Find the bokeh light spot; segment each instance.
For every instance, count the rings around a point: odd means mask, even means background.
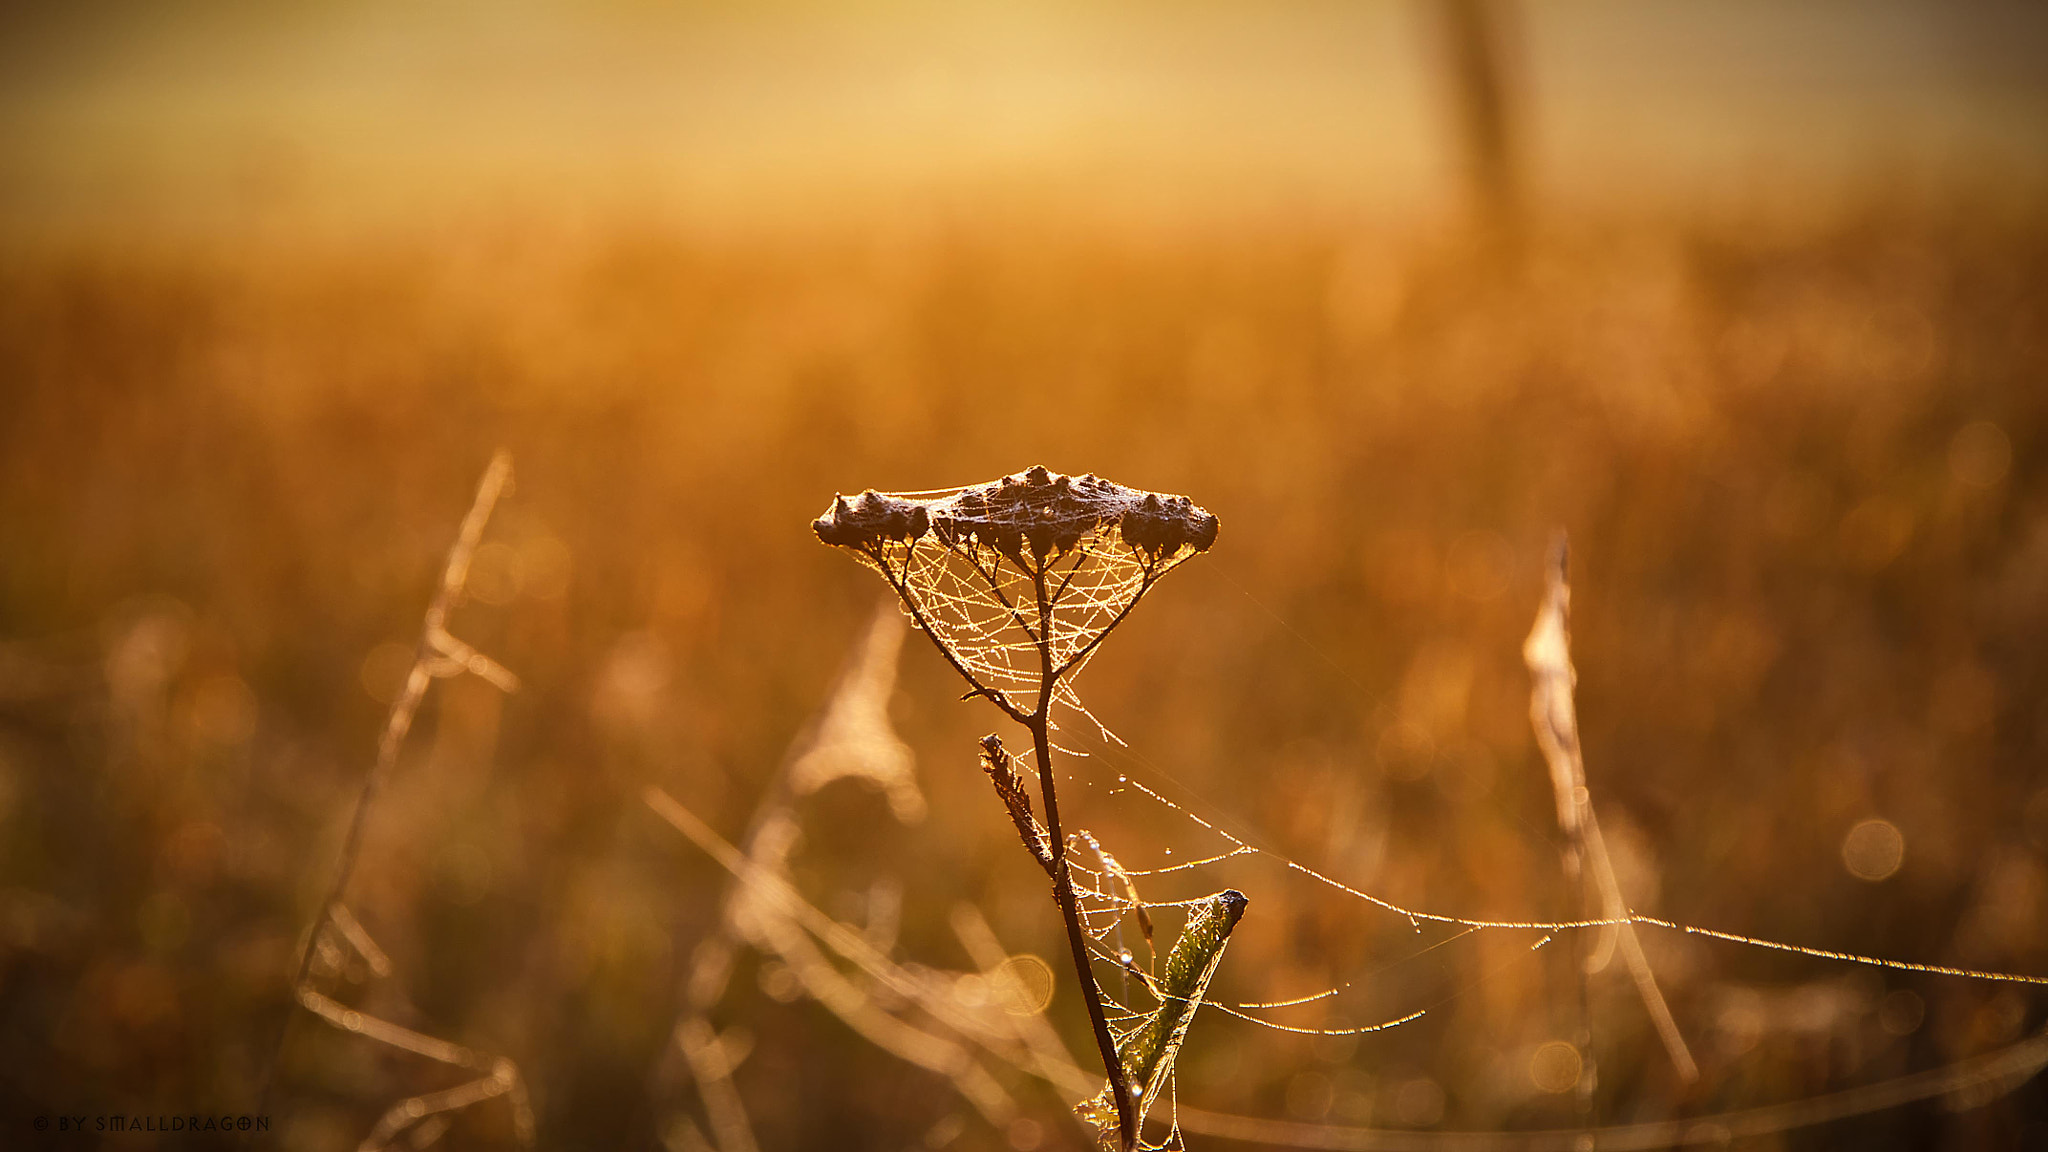
[[[1396,1116],[1404,1124],[1415,1127],[1433,1126],[1442,1119],[1445,1107],[1445,1094],[1435,1080],[1425,1077],[1418,1077],[1402,1084],[1396,1091],[1394,1105]]]
[[[1989,421],[1978,421],[1966,425],[1953,436],[1949,445],[1948,466],[1951,477],[1959,483],[1973,487],[1986,488],[1993,486],[2005,477],[2011,465],[2012,449],[2009,437],[1998,425]]]
[[[1514,564],[1513,550],[1506,540],[1494,532],[1468,532],[1454,541],[1447,559],[1448,577],[1452,587],[1465,598],[1480,602],[1496,599],[1506,591],[1510,583]]]
[[[246,742],[254,733],[257,716],[257,703],[253,692],[241,678],[230,673],[208,678],[196,689],[190,702],[188,717],[193,733],[203,740],[216,745],[233,746]]]
[[[1032,954],[1021,954],[1010,957],[986,976],[995,1002],[1012,1015],[1027,1016],[1042,1013],[1051,1001],[1055,983],[1052,972],[1046,961]]]
[[[504,606],[518,597],[522,584],[522,572],[517,557],[510,546],[501,542],[492,542],[479,547],[473,556],[466,586],[468,593],[482,603],[494,606]]]
[[[1385,728],[1377,742],[1376,761],[1388,779],[1404,782],[1418,781],[1431,774],[1436,751],[1434,742],[1426,731],[1419,726],[1405,721],[1399,721]]]
[[[763,962],[758,975],[758,983],[764,993],[777,1002],[788,1003],[797,999],[802,993],[801,981],[795,972],[779,961]]]
[[[961,1007],[972,1010],[987,1006],[991,1001],[989,980],[979,975],[970,973],[959,977],[955,982],[953,988],[953,998]]]
[[[1880,496],[1864,500],[1844,518],[1839,531],[1839,542],[1843,557],[1853,566],[1869,571],[1876,571],[1888,565],[1904,551],[1913,534],[1914,520],[1912,511],[1896,500]]]
[[[1528,1071],[1531,1082],[1541,1091],[1554,1094],[1570,1091],[1579,1083],[1582,1071],[1582,1060],[1576,1046],[1563,1041],[1550,1041],[1537,1047],[1530,1057]]]
[[[1019,1117],[1009,1124],[1006,1131],[1008,1145],[1017,1152],[1035,1152],[1043,1143],[1043,1128],[1037,1121],[1027,1117]]]
[[[519,551],[516,568],[525,594],[541,600],[561,599],[568,592],[572,567],[571,551],[564,542],[552,536],[539,536],[524,542]]]
[[[1919,995],[1909,990],[1900,989],[1891,992],[1885,996],[1879,1007],[1878,1020],[1880,1026],[1888,1035],[1901,1037],[1909,1035],[1918,1030],[1924,1020],[1925,1010],[1924,1002]]]
[[[1850,873],[1860,879],[1873,882],[1881,881],[1895,874],[1902,865],[1905,846],[1904,836],[1895,825],[1883,819],[1873,818],[1861,821],[1852,827],[1843,842],[1841,853],[1844,864]]]
[[[1306,1071],[1296,1075],[1289,1080],[1286,1092],[1286,1103],[1288,1114],[1296,1119],[1310,1121],[1320,1120],[1327,1115],[1335,1099],[1335,1088],[1329,1077],[1317,1071]]]
[[[379,703],[389,704],[396,698],[403,687],[415,658],[415,650],[404,644],[389,641],[376,645],[364,658],[359,667],[359,680],[366,693]]]

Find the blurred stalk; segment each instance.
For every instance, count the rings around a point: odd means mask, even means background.
[[[1434,5],[1436,29],[1451,102],[1454,124],[1479,232],[1502,254],[1511,255],[1519,239],[1522,215],[1518,94],[1513,91],[1507,60],[1513,55],[1514,21],[1506,0],[1440,0]]]

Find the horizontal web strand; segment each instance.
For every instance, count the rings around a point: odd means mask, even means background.
[[[1563,920],[1469,918],[1404,907],[1337,880],[1270,849],[1256,847],[1124,773],[1119,781],[1229,842],[1232,849],[1194,864],[1207,864],[1245,854],[1260,854],[1334,889],[1409,920],[1419,930],[1424,921],[1467,928],[1556,932],[1628,925],[1642,925],[1759,948],[1889,970],[1931,974],[2000,983],[2048,986],[2047,976],[1901,960],[1774,940],[1683,923],[1631,911],[1624,915]],[[1132,876],[1173,869],[1131,870]],[[1333,994],[1346,987],[1341,985],[1329,991]]]

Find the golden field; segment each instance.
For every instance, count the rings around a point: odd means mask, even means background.
[[[1208,997],[1282,1028],[1201,1010],[1174,1081],[1186,1147],[1388,1148],[1662,1147],[1976,1149],[2048,1142],[2048,494],[2048,242],[2029,17],[1954,19],[1958,59],[1918,53],[1926,5],[1884,4],[1858,30],[1750,6],[1710,19],[1587,4],[1525,10],[1526,86],[1508,69],[1491,186],[1445,160],[1418,90],[1436,68],[1395,6],[1117,8],[890,5],[569,9],[536,0],[496,14],[460,5],[132,19],[13,18],[0,37],[0,1124],[10,1148],[36,1116],[269,1115],[269,1147],[320,1152],[398,1130],[396,1148],[1082,1149],[1069,1107],[1100,1074],[1055,907],[977,762],[977,739],[1005,725],[884,602],[885,587],[812,533],[836,493],[934,491],[1044,466],[1191,498],[1221,518],[1217,543],[1160,584],[1088,666],[1078,691],[1118,743],[1071,716],[1060,732],[1062,815],[1138,871],[1251,852],[1138,879],[1165,950],[1187,901],[1230,886],[1250,899]],[[1400,914],[1552,924],[1598,912],[1572,885],[1522,656],[1557,531],[1571,539],[1572,649],[1587,786],[1627,906],[1662,921],[1842,954],[1831,958],[1638,923],[1635,932],[1699,1072],[1683,1077],[1601,930],[1464,927]],[[357,942],[324,934],[303,1008],[292,983],[466,509],[500,449],[514,477],[479,536],[447,629],[517,677],[438,676],[375,794],[345,896]],[[738,883],[691,820],[751,852],[766,880]],[[118,1147],[226,1147],[225,1135],[142,1132]],[[1856,956],[2033,978],[1985,979],[1861,963]],[[1143,999],[1134,976],[1096,965],[1111,997]]]
[[[8,263],[0,362],[15,384],[5,448],[6,1065],[10,1110],[78,1096],[137,1113],[200,1099],[245,1107],[396,676],[477,473],[501,444],[517,467],[452,628],[522,678],[509,696],[472,677],[437,684],[372,822],[349,903],[393,960],[364,1003],[414,1028],[514,1058],[533,1091],[543,1147],[642,1143],[693,1098],[660,1070],[680,981],[728,879],[638,801],[653,783],[735,838],[867,624],[881,586],[812,539],[807,523],[834,493],[975,482],[1039,462],[1193,496],[1222,518],[1219,544],[1160,587],[1080,685],[1127,751],[1082,734],[1069,815],[1138,867],[1221,849],[1181,817],[1107,781],[1126,771],[1260,846],[1407,907],[1501,919],[1574,917],[1519,659],[1553,528],[1573,536],[1577,667],[1589,782],[1635,908],[1686,923],[1896,959],[2048,972],[2048,797],[2039,774],[2048,540],[2043,472],[2048,228],[2035,212],[1890,204],[1816,224],[1727,219],[1544,228],[1518,256],[1314,222],[1148,240],[1035,218],[742,244],[658,228],[541,240],[522,228],[347,249],[20,247]],[[1203,1016],[1180,1065],[1183,1105],[1321,1124],[1499,1130],[1574,1124],[1570,1100],[1531,1081],[1531,1053],[1574,1028],[1577,982],[1562,948],[1525,958],[1527,935],[1441,939],[1255,856],[1160,880],[1164,900],[1236,885],[1253,901],[1216,986],[1232,1002],[1278,999],[1356,980],[1342,997],[1266,1016],[1326,1029],[1432,1010],[1412,1025],[1340,1041]],[[1644,942],[1703,1075],[1679,1085],[1619,967],[1591,979],[1603,1120],[1662,1119],[1809,1097],[1982,1053],[2041,1025],[2039,993],[1648,933]],[[877,881],[901,892],[899,959],[965,969],[948,910],[974,904],[1011,949],[1058,958],[1057,920],[974,766],[972,740],[994,724],[914,635],[890,706],[928,812],[898,833],[880,793],[848,781],[805,798],[793,873],[812,902],[856,924]],[[753,1039],[737,1080],[764,1147],[903,1145],[958,1117],[957,1147],[1007,1146],[934,1076],[878,1054],[816,1006],[763,993],[745,952],[723,1014]],[[445,1085],[448,1072],[298,1019],[276,1104],[287,1147],[348,1146],[393,1099]],[[2002,1141],[2041,1119],[2034,1086],[1964,1114],[1926,1104],[1820,1131],[1826,1139]],[[1868,818],[1897,828],[1903,863],[1877,883],[1844,866],[1845,836]],[[1005,1072],[1048,1147],[1076,1146],[1052,1093]],[[1049,1011],[1085,1054],[1069,972]],[[477,1107],[451,1139],[503,1137],[504,1118]]]

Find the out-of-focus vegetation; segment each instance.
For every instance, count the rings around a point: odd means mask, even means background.
[[[1574,534],[1580,699],[1592,787],[1636,907],[1687,922],[1904,959],[2048,972],[2043,614],[2048,597],[2047,221],[1957,205],[1883,205],[1817,226],[1722,220],[1551,230],[1518,263],[1311,224],[1148,244],[1038,220],[743,247],[657,230],[552,242],[527,229],[341,251],[64,248],[9,259],[0,359],[11,382],[5,460],[5,1086],[14,1112],[61,1100],[138,1112],[247,1101],[306,921],[448,539],[492,447],[515,452],[518,488],[494,521],[454,627],[523,677],[516,696],[464,679],[438,687],[370,831],[351,905],[394,959],[394,1018],[520,1061],[551,1148],[652,1138],[651,1075],[723,879],[637,803],[656,782],[735,836],[873,609],[870,581],[811,540],[806,523],[833,490],[934,487],[1043,462],[1194,494],[1224,520],[1216,551],[1164,588],[1081,684],[1130,751],[1102,748],[1069,803],[1133,867],[1215,850],[1193,826],[1106,781],[1126,770],[1284,854],[1403,904],[1470,915],[1570,916],[1519,657],[1551,528]],[[1300,1120],[1459,1128],[1571,1124],[1569,1097],[1538,1090],[1531,1056],[1574,1028],[1576,989],[1563,954],[1486,936],[1415,955],[1434,936],[1256,860],[1198,871],[1180,898],[1229,882],[1254,898],[1216,987],[1226,1000],[1273,999],[1355,980],[1346,995],[1273,1018],[1333,1027],[1433,1009],[1413,1025],[1356,1040],[1307,1039],[1205,1015],[1183,1053],[1182,1102]],[[1618,972],[1593,981],[1603,1108],[1636,1119],[1797,1098],[1979,1053],[2041,1025],[2041,998],[2016,988],[1885,974],[1653,933],[1644,940],[1706,1075],[1681,1089]],[[946,913],[975,902],[1012,949],[1057,956],[1058,926],[973,758],[989,719],[920,645],[907,650],[892,716],[916,754],[930,816],[897,835],[883,797],[848,782],[813,797],[794,871],[817,904],[856,922],[875,876],[902,881],[901,957],[963,968]],[[738,1080],[765,1146],[899,1146],[966,1112],[936,1079],[878,1056],[825,1014],[744,985],[726,1008],[756,1039]],[[302,1020],[276,1102],[290,1148],[353,1143],[384,1106],[439,1074]],[[1853,1125],[1857,1141],[2014,1138],[2042,1107],[2035,1087],[1972,1113],[1921,1106]],[[1903,863],[1880,883],[1852,875],[1851,829],[1875,818],[1903,836]],[[1050,1095],[1031,1093],[1051,1147],[1077,1140]],[[1064,986],[1051,1009],[1080,1052],[1078,1000]],[[1003,1134],[967,1124],[959,1146],[1001,1146]]]
[[[975,760],[995,717],[913,636],[888,710],[921,790],[791,765],[876,612],[875,580],[818,544],[808,526],[835,491],[938,489],[1042,465],[1190,496],[1222,518],[1216,548],[1152,594],[1078,683],[1122,747],[1072,723],[1061,813],[1135,868],[1160,868],[1230,846],[1117,778],[1137,780],[1268,852],[1143,881],[1155,902],[1239,888],[1251,903],[1209,992],[1226,1004],[1344,991],[1264,1018],[1332,1030],[1429,1013],[1364,1037],[1298,1036],[1204,1011],[1179,1054],[1180,1104],[1315,1126],[1510,1131],[1574,1126],[1581,992],[1568,936],[1424,929],[1285,868],[1287,858],[1399,905],[1468,917],[1572,919],[1549,777],[1530,734],[1522,647],[1555,528],[1571,533],[1579,716],[1592,799],[1632,906],[1682,923],[1903,960],[2048,976],[2048,211],[1991,165],[1921,184],[1908,164],[1854,196],[1762,181],[1743,206],[1546,200],[1540,165],[1468,235],[1452,210],[1248,210],[1213,153],[1177,216],[1033,193],[1028,148],[1005,178],[953,188],[938,212],[867,189],[796,226],[807,190],[762,182],[781,222],[744,229],[646,207],[548,211],[548,188],[493,213],[295,214],[289,194],[237,225],[50,227],[69,184],[9,183],[0,262],[0,1111],[8,1146],[33,1115],[250,1111],[282,1019],[295,1012],[270,1106],[283,1149],[352,1148],[395,1101],[467,1078],[288,1009],[291,971],[476,477],[499,446],[517,462],[450,627],[519,675],[513,695],[473,678],[438,681],[372,816],[347,904],[391,959],[388,978],[323,984],[368,1013],[518,1063],[546,1149],[676,1147],[713,1128],[670,1043],[733,881],[641,801],[657,785],[733,843],[783,794],[803,834],[785,858],[795,887],[919,978],[986,967],[955,931],[969,904],[1010,952],[1047,958],[1057,978],[1047,1017],[1085,1068],[1091,1047],[1052,905]],[[1710,1116],[1938,1069],[2043,1030],[2039,989],[1874,969],[1643,929],[1642,942],[1702,1073],[1681,1084],[1618,962],[1589,982],[1599,1123]],[[1085,1137],[1053,1090],[991,1062],[1022,1119],[993,1125],[944,1078],[887,1055],[807,997],[787,966],[741,948],[707,1019],[744,1058],[731,1075],[761,1148],[1081,1148]],[[2048,1139],[2048,1087],[2028,1078],[1761,1139],[1757,1147],[2016,1147]],[[500,1147],[514,1134],[505,1108],[463,1111],[449,1146]],[[25,71],[13,72],[1,145],[23,156]],[[317,85],[305,99],[354,147],[348,101]],[[1286,71],[1263,39],[1231,92]],[[59,126],[89,134],[120,92]],[[118,209],[151,186],[113,179]]]

